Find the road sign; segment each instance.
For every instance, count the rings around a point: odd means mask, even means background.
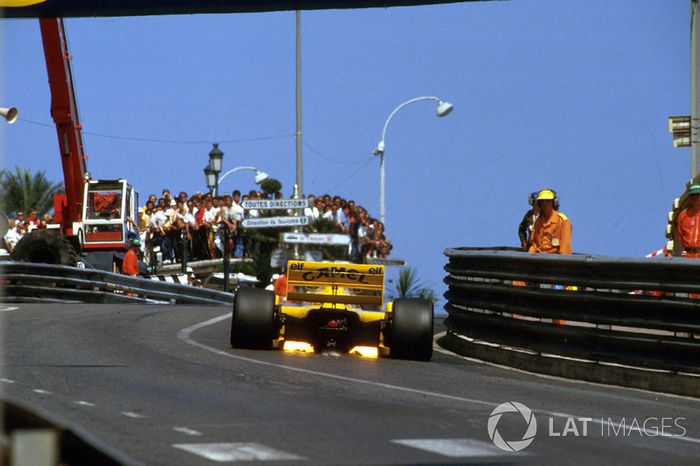
[[[299,209],[308,207],[308,199],[275,199],[273,200],[246,200],[241,203],[242,207],[247,210],[254,209],[260,210],[285,209]]]
[[[331,234],[309,233],[283,233],[283,242],[290,244],[304,244],[327,245],[347,245],[350,243],[351,239],[349,235],[341,234]]]
[[[310,217],[301,216],[299,217],[274,217],[252,218],[244,219],[241,225],[245,228],[253,229],[258,228],[278,228],[298,226],[304,226],[310,224]]]

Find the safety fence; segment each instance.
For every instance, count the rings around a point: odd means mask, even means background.
[[[106,445],[99,440],[73,426],[41,414],[34,410],[19,403],[0,399],[0,425],[2,429],[0,437],[0,464],[21,465],[53,465],[58,464],[68,466],[88,465],[119,466],[129,466],[139,464],[122,453]]]
[[[44,264],[4,261],[0,261],[0,299],[9,302],[77,302],[100,303],[156,303],[229,305],[233,303],[233,294],[204,288],[134,277],[97,270]]]
[[[445,308],[449,315],[445,322],[448,332],[443,344],[463,354],[489,361],[546,374],[676,393],[700,397],[700,260],[676,258],[633,259],[577,255],[535,255],[502,248],[458,248],[444,251],[449,260],[445,268],[448,273],[444,281],[448,286]]]

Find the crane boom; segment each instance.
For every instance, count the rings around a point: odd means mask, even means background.
[[[55,216],[65,235],[72,235],[73,223],[81,221],[86,168],[85,157],[81,130],[70,62],[72,58],[69,52],[64,26],[62,18],[39,18],[51,96],[51,114],[56,126],[64,178],[66,197],[55,205]]]

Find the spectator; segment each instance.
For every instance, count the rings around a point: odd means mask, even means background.
[[[37,212],[34,208],[30,212],[30,214],[25,223],[27,226],[28,231],[30,231],[36,228],[39,228],[41,223],[40,218],[39,220]]]
[[[562,254],[572,254],[572,227],[570,222],[566,216],[555,209],[555,204],[558,208],[559,203],[557,194],[552,189],[544,189],[538,192],[536,200],[540,210],[540,214],[534,225],[531,244],[528,252],[535,253]]]
[[[166,204],[166,206],[173,206],[175,205],[175,201],[172,197],[169,189],[165,188],[162,191],[162,195],[161,197],[165,200]]]
[[[677,220],[677,229],[680,241],[683,248],[682,256],[688,258],[700,258],[700,183],[693,183],[688,190],[688,207],[679,214]]]
[[[19,241],[24,235],[26,231],[25,225],[19,218],[15,220],[11,219],[9,222],[9,228],[4,237],[4,241],[7,249],[10,254],[14,249],[14,248]]]
[[[532,239],[532,235],[534,224],[539,215],[539,207],[536,201],[538,192],[531,193],[528,201],[531,207],[531,209],[526,212],[519,226],[518,233],[523,251],[528,251]]]
[[[207,247],[209,252],[210,258],[214,259],[219,257],[215,244],[215,238],[218,227],[218,208],[214,206],[214,198],[208,198],[205,205],[205,212],[203,217],[203,221],[207,232]]]
[[[151,244],[147,246],[147,250],[153,251],[157,246],[162,248],[162,244],[166,235],[165,226],[168,219],[165,213],[164,207],[165,203],[162,198],[158,200],[155,212],[150,216],[149,223],[149,228],[151,236]],[[150,258],[154,260],[154,257]]]

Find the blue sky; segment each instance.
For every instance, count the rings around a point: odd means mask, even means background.
[[[389,125],[386,142],[387,233],[395,245],[393,256],[404,258],[441,293],[445,247],[518,245],[517,226],[527,208],[527,194],[542,187],[556,188],[562,200],[562,211],[572,220],[574,252],[638,257],[665,246],[666,214],[690,177],[690,149],[673,149],[666,117],[690,114],[689,5],[688,0],[606,1],[518,1],[381,9],[304,12],[302,17],[304,192],[337,194],[354,199],[378,216],[379,160],[372,155],[387,116],[401,101],[432,94],[455,104],[455,110],[448,117],[437,119],[433,102],[420,102],[404,108]],[[225,152],[224,169],[252,164],[280,179],[289,195],[295,178],[294,12],[274,13],[151,17],[68,19],[67,26],[89,169],[96,178],[127,177],[143,197],[164,187],[191,192],[206,189],[202,170],[213,141]],[[45,170],[51,179],[62,181],[57,141],[49,114],[50,98],[37,20],[0,20],[3,59],[1,106],[18,106],[23,120],[0,127],[4,166]],[[222,191],[253,188],[252,173],[243,171],[226,178]]]

